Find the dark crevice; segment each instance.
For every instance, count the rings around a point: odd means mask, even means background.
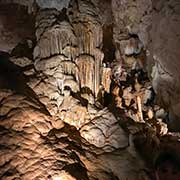
[[[115,47],[113,43],[113,25],[111,24],[109,25],[104,25],[103,28],[103,46],[102,50],[104,54],[104,58],[103,62],[106,63],[111,63],[115,58]]]
[[[89,180],[87,173],[87,172],[86,168],[82,166],[82,165],[78,163],[73,163],[75,164],[66,165],[63,169],[68,172],[74,177],[80,180]]]

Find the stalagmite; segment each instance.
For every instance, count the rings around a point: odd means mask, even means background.
[[[111,68],[104,68],[103,66],[102,71],[102,84],[104,88],[105,91],[109,93],[110,93],[110,89],[111,79]]]
[[[138,117],[140,122],[144,122],[143,117],[142,110],[142,106],[141,99],[138,95],[137,97],[137,101],[138,113]]]

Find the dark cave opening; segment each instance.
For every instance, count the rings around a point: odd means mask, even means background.
[[[103,46],[102,50],[104,54],[104,57],[103,62],[106,63],[111,63],[115,58],[115,49],[116,51],[113,41],[113,25],[111,24],[109,25],[104,25],[103,28]]]

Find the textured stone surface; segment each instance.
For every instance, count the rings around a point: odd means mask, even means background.
[[[26,38],[32,38],[34,34],[34,25],[33,16],[29,16],[28,13],[28,8],[24,6],[16,4],[12,4],[8,6],[7,4],[1,4],[0,9],[0,49],[6,51],[11,51],[18,43]],[[23,29],[22,27],[23,25]]]
[[[134,1],[130,0],[126,1],[120,0],[122,1],[114,0],[112,2],[112,6],[113,14],[115,19],[114,19],[116,23],[114,31],[114,38],[117,42],[128,38],[127,33],[140,35],[139,36],[140,40],[143,41],[144,46],[147,46],[148,41],[148,37],[147,30],[151,24],[152,20],[151,12],[152,10],[152,1],[150,0],[140,0]]]
[[[39,6],[42,8],[55,8],[59,10],[59,11],[63,9],[63,8],[67,8],[69,4],[70,0],[57,0],[53,1],[45,0],[36,0],[36,2],[38,5]]]
[[[179,52],[176,47],[178,47],[180,43],[179,37],[178,33],[180,28],[179,25],[179,1],[169,1],[169,2],[158,0],[160,1],[145,1],[141,0],[135,1],[118,1],[114,0],[112,3],[112,11],[115,19],[114,36],[114,41],[120,44],[122,54],[130,55],[136,53],[135,42],[132,41],[131,35],[138,37],[146,51],[147,58],[147,62],[143,62],[142,55],[139,60],[125,57],[125,65],[131,68],[133,67],[136,61],[140,62],[140,66],[147,70],[149,74],[152,78],[153,87],[157,95],[158,103],[168,111],[169,111],[169,118],[171,122],[174,122],[174,128],[176,125],[178,130],[178,125],[177,121],[179,112],[178,113],[179,105],[179,85],[178,81],[179,77],[178,62]]]
[[[144,166],[137,155],[133,145],[126,134],[119,125],[115,117],[106,110],[100,111],[95,118],[81,129],[80,134],[74,127],[64,123],[63,120],[57,117],[49,117],[36,110],[36,104],[33,104],[24,97],[9,91],[4,90],[0,93],[6,98],[0,101],[3,105],[0,109],[1,120],[0,124],[1,128],[1,145],[2,149],[1,154],[1,178],[4,179],[10,178],[31,179],[46,179],[56,177],[62,177],[74,179],[93,179],[97,178],[102,179],[107,179],[115,177],[133,179],[134,177],[139,178],[142,176],[146,177],[146,176],[140,167]],[[137,166],[131,165],[131,161],[134,161],[134,157],[138,158]],[[129,164],[125,166],[123,165],[119,167],[120,164],[124,164],[125,161]],[[80,174],[76,174],[77,170],[82,172]],[[112,153],[115,149],[117,152]]]
[[[168,1],[132,0],[110,0],[103,1],[99,0],[45,1],[40,0],[32,1],[7,0],[0,2],[3,12],[0,16],[1,25],[0,32],[5,32],[10,34],[0,37],[0,49],[8,51],[12,50],[10,54],[0,52],[0,175],[0,179],[20,179],[24,180],[43,179],[83,180],[154,179],[156,175],[162,177],[162,167],[167,164],[162,160],[159,164],[158,160],[164,152],[175,155],[176,162],[175,166],[179,167],[179,134],[169,132],[169,128],[178,130],[179,112],[179,77],[178,62],[179,52],[177,48],[179,44],[179,2],[175,0]],[[10,18],[6,11],[14,3],[11,7],[17,6],[17,22],[26,20],[19,16],[25,13],[28,19],[31,15],[35,20],[31,19],[32,29],[21,28],[13,29],[18,23],[12,23],[10,30],[5,26]],[[172,166],[168,166],[168,172],[163,175],[172,180],[174,176],[170,171]],[[167,122],[171,125],[167,128]],[[18,29],[24,30],[25,34]],[[11,36],[13,40],[8,40]],[[151,82],[147,75],[151,78]]]
[[[103,150],[108,152],[120,148],[126,148],[128,145],[129,144],[127,135],[119,125],[117,119],[107,110],[102,110],[102,112],[100,111],[91,121],[81,128],[80,134],[92,144],[93,144],[98,147],[103,149]]]
[[[160,1],[159,3],[155,3],[155,11],[153,12],[153,16],[154,22],[152,30],[153,54],[153,58],[155,62],[154,70],[155,70],[154,76],[153,78],[154,88],[157,93],[159,98],[165,108],[166,107],[170,112],[170,120],[172,124],[174,123],[174,128],[179,128],[177,121],[179,118],[179,93],[180,95],[179,86],[179,71],[177,67],[179,66],[179,60],[178,60],[180,56],[179,52],[176,48],[180,45],[179,32],[180,27],[179,14],[179,9],[180,5],[178,1],[171,1],[167,3]]]
[[[1,130],[1,168],[0,173],[1,179],[11,179],[15,178],[24,179],[46,179],[53,178],[56,176],[58,176],[66,178],[66,175],[72,179],[77,179],[72,177],[68,171],[68,166],[75,167],[84,169],[81,162],[77,157],[76,153],[73,154],[72,149],[73,149],[72,144],[70,150],[68,150],[68,140],[64,140],[69,138],[68,135],[73,136],[73,132],[68,127],[59,119],[54,120],[49,117],[44,116],[43,114],[39,112],[33,107],[32,103],[27,101],[24,97],[13,94],[10,94],[6,99],[1,108],[1,124],[0,122]],[[85,177],[82,177],[82,179],[88,179],[85,171]],[[16,106],[19,108],[12,109]],[[64,129],[64,133],[62,130],[59,129]],[[58,143],[54,142],[58,141]]]

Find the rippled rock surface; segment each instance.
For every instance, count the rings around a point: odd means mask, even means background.
[[[108,0],[104,1],[96,0],[73,0],[63,1],[55,0],[51,1],[1,0],[0,4],[2,11],[0,15],[0,35],[0,97],[0,180],[44,180],[48,179],[57,180],[115,180],[126,179],[130,180],[171,179],[179,178],[179,150],[179,87],[178,53],[179,39],[178,33],[179,11],[179,2],[175,0],[170,1],[130,0]],[[14,12],[18,13],[16,18]]]

